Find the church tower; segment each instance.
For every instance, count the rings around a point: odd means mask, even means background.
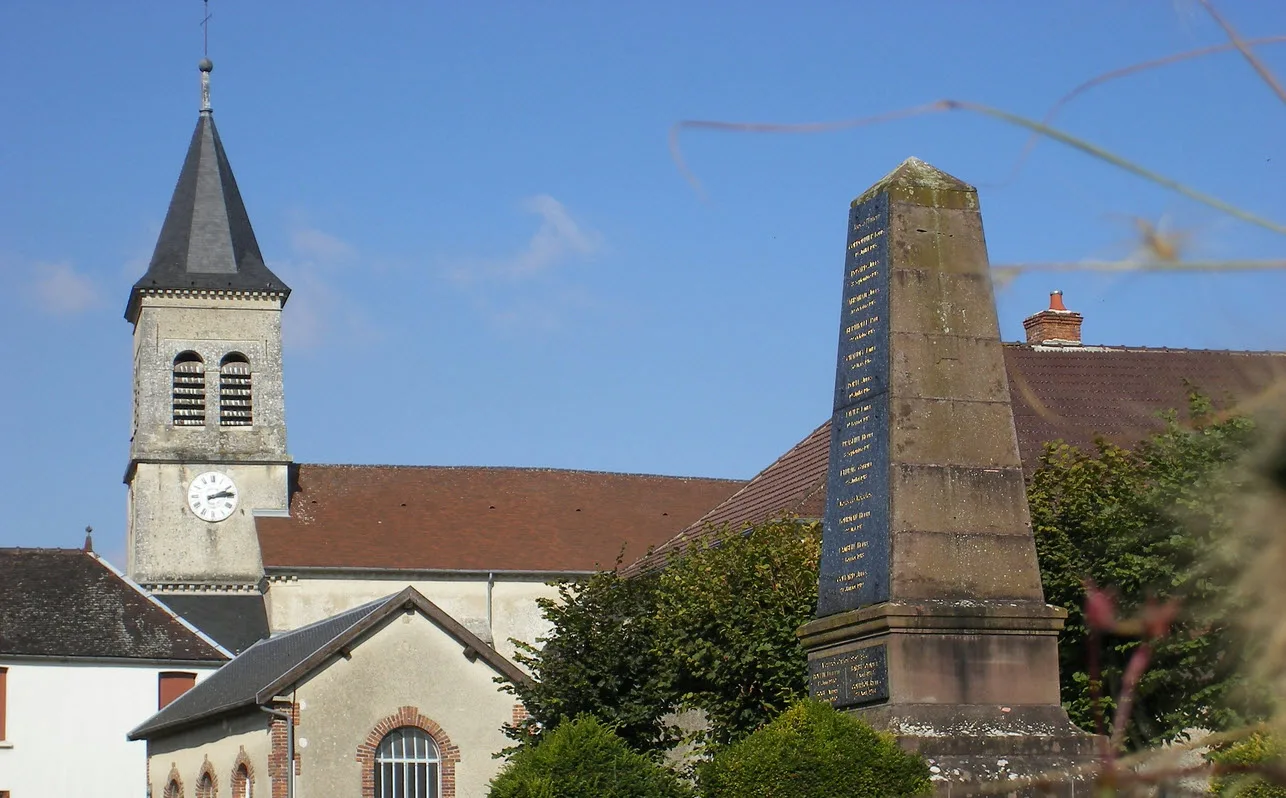
[[[281,312],[291,290],[266,267],[215,125],[209,101],[210,60],[201,60],[202,102],[200,114],[149,268],[131,290],[124,318],[133,324],[133,424],[128,471],[128,576],[154,591],[251,591],[261,582],[262,568],[254,515],[284,513],[287,507],[290,457],[287,453],[282,373]]]

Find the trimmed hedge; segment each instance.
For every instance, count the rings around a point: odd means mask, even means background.
[[[546,733],[538,744],[518,749],[504,769],[491,781],[490,798],[690,798],[691,790],[666,768],[631,750],[619,736],[592,716],[582,715]]]
[[[778,718],[737,743],[722,750],[700,769],[701,794],[707,798],[833,798],[838,795],[854,798],[925,795],[930,792],[929,770],[921,757],[902,751],[891,735],[879,733],[861,721],[814,699],[800,700]]]

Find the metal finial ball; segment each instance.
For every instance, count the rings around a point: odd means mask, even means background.
[[[198,65],[199,70],[207,73],[212,72],[213,64],[211,60],[207,58],[202,58]]]

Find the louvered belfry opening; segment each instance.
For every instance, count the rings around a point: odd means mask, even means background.
[[[172,390],[172,422],[174,426],[202,426],[205,422],[205,364],[198,353],[186,351],[176,356],[173,365]]]
[[[251,426],[253,421],[252,398],[252,374],[248,359],[240,353],[230,353],[222,359],[220,370],[220,426]]]

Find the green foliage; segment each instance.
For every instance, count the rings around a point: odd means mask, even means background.
[[[1228,729],[1259,712],[1244,687],[1237,644],[1227,619],[1227,598],[1232,579],[1220,543],[1228,534],[1227,510],[1241,488],[1229,466],[1248,450],[1253,426],[1244,418],[1214,420],[1204,399],[1191,397],[1192,428],[1184,428],[1173,413],[1166,416],[1166,429],[1131,451],[1100,441],[1092,454],[1064,445],[1049,445],[1029,486],[1029,498],[1046,600],[1069,611],[1068,623],[1059,643],[1063,701],[1077,724],[1094,728],[1089,689],[1089,637],[1083,612],[1086,578],[1117,593],[1121,616],[1135,613],[1149,597],[1181,599],[1184,611],[1171,636],[1157,643],[1151,666],[1141,680],[1127,737],[1135,747],[1175,738],[1188,728]],[[1139,641],[1133,638],[1108,638],[1102,647],[1105,714],[1109,719],[1124,665]]]
[[[673,773],[631,749],[621,738],[592,716],[580,716],[548,732],[539,743],[520,748],[491,783],[490,798],[685,798],[692,793]]]
[[[675,735],[660,720],[674,703],[662,686],[663,664],[653,649],[656,577],[625,579],[613,571],[598,573],[586,582],[560,582],[557,599],[538,599],[543,617],[554,626],[550,635],[537,641],[537,647],[516,640],[516,661],[530,670],[535,680],[533,684],[505,686],[521,700],[531,717],[531,723],[505,729],[509,736],[524,743],[538,739],[542,731],[583,714],[592,714],[609,724],[634,750],[653,751],[669,746]]]
[[[863,722],[814,699],[802,699],[766,726],[719,752],[700,769],[700,792],[707,798],[830,798],[834,796],[882,798],[928,794],[930,786],[928,767],[919,756],[902,751],[891,735],[879,733]]]
[[[820,525],[785,519],[766,523],[738,535],[725,530],[673,560],[662,573],[624,579],[615,572],[599,573],[585,583],[560,583],[558,599],[541,601],[542,615],[554,627],[539,647],[520,644],[516,659],[533,673],[536,684],[507,686],[527,707],[535,723],[507,730],[512,738],[529,743],[564,720],[587,712],[610,724],[636,750],[655,753],[674,745],[678,731],[662,722],[668,712],[689,709],[703,710],[711,728],[700,737],[722,743],[737,739],[770,720],[807,691],[807,660],[794,632],[812,617],[816,599]]]
[[[1216,764],[1228,766],[1249,766],[1269,764],[1279,767],[1286,766],[1286,750],[1278,740],[1263,734],[1256,734],[1244,740],[1212,752],[1207,758]],[[1269,784],[1252,774],[1218,777],[1211,783],[1211,792],[1220,796],[1244,798],[1286,798],[1286,787]]]
[[[795,631],[812,617],[816,606],[821,524],[781,520],[757,526],[743,534],[720,533],[709,543],[695,547],[660,573],[657,594],[654,649],[666,665],[667,686],[681,707],[703,710],[709,723],[708,740],[720,745],[736,740],[776,717],[794,701],[807,694],[807,661]]]

